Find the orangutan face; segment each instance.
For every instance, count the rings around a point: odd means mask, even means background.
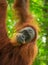
[[[27,27],[23,28],[23,29],[19,31],[19,33],[16,37],[18,43],[21,44],[29,43],[31,41],[35,38],[35,30],[33,28],[29,27]]]

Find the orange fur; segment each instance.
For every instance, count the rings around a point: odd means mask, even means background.
[[[38,50],[36,43],[37,33],[37,29],[35,25],[34,24],[33,18],[31,18],[31,17],[28,13],[28,9],[27,11],[28,7],[29,0],[28,2],[28,0],[16,0],[14,4],[14,7],[16,11],[16,7],[19,14],[19,19],[21,20],[17,23],[16,27],[16,31],[15,35],[14,34],[12,40],[11,38],[11,43],[7,35],[6,28],[6,15],[7,7],[6,0],[0,0],[0,65],[29,65],[33,64],[33,62],[36,57]],[[30,26],[34,28],[36,32],[36,36],[34,40],[27,44],[22,45],[18,45],[18,44],[15,39],[16,37],[15,36],[19,34],[17,33],[23,28],[28,26]],[[22,6],[21,4],[22,1]],[[14,44],[15,41],[15,46]],[[23,2],[25,1],[25,3]],[[17,7],[16,5],[17,3]],[[24,7],[25,5],[25,9]],[[21,10],[20,8],[21,6]],[[25,10],[25,11],[24,12],[24,10]],[[26,7],[27,7],[27,8],[26,8]]]
[[[34,60],[35,60],[36,56],[38,52],[38,47],[37,49],[36,41],[38,33],[38,26],[35,22],[33,18],[30,14],[28,10],[30,9],[28,9],[29,7],[29,0],[15,0],[14,8],[16,12],[17,10],[16,14],[19,20],[16,24],[15,26],[16,32],[13,36],[12,40],[13,42],[11,43],[15,46],[20,46],[18,42],[17,44],[16,40],[14,40],[14,37],[16,39],[16,37],[14,36],[18,35],[20,34],[18,34],[20,30],[24,28],[29,26],[30,27],[34,28],[35,32],[36,30],[36,35],[34,39],[29,43],[27,44],[21,45],[21,48],[18,55],[19,56],[20,54],[21,57],[20,58],[23,58],[21,59],[20,60],[19,57],[16,58],[18,58],[18,59],[16,64],[17,65],[32,65]],[[16,43],[14,43],[15,41]],[[23,7],[23,5],[24,5],[24,6]]]
[[[6,26],[6,16],[7,8],[7,4],[5,0],[0,0],[0,49],[3,48],[7,43],[8,45],[9,40],[7,35]]]

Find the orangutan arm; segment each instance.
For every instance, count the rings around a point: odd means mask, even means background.
[[[8,44],[8,40],[9,40],[7,35],[6,26],[6,18],[7,8],[7,4],[6,0],[0,0],[0,49],[6,45],[7,42]]]

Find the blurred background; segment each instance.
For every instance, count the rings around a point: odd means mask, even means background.
[[[30,11],[32,14],[34,18],[35,16],[35,18],[39,24],[40,28],[40,30],[39,37],[37,42],[38,48],[39,48],[37,57],[33,65],[48,65],[48,0],[30,0]],[[17,18],[15,21],[15,17],[13,7],[12,8],[14,0],[7,0],[8,2],[7,16],[7,24],[6,22],[7,25],[8,35],[11,39],[13,33],[14,33],[15,30],[14,29],[15,22],[17,22]]]

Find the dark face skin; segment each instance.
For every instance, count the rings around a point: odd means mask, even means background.
[[[33,28],[29,27],[26,27],[18,32],[21,34],[17,36],[17,42],[21,44],[25,43],[29,43],[30,41],[34,39],[35,35],[35,30]]]

